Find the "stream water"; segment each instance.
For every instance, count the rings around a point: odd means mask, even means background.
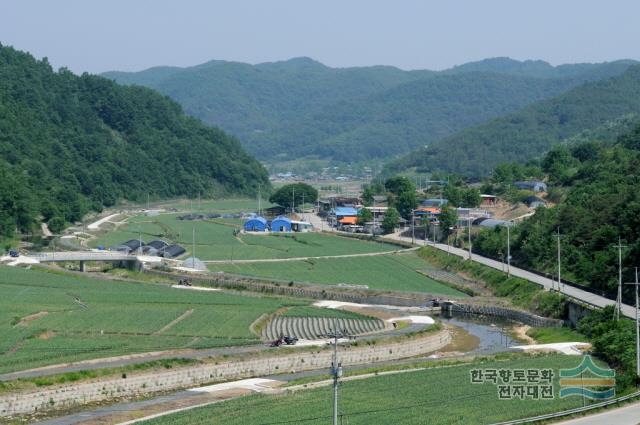
[[[474,343],[465,351],[471,354],[492,354],[502,351],[509,350],[510,346],[519,344],[519,342],[512,338],[509,332],[515,322],[498,317],[469,314],[443,314],[438,317],[442,322],[462,328],[471,335],[477,337],[477,340],[473,338]]]

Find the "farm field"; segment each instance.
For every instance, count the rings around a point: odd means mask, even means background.
[[[273,263],[229,264],[208,264],[209,270],[216,272],[221,271],[237,274],[303,282],[334,285],[341,283],[360,285],[367,285],[370,289],[402,291],[424,292],[442,295],[465,297],[464,293],[445,285],[417,272],[431,266],[414,252],[367,257],[319,259]]]
[[[256,297],[246,297],[223,293],[173,289],[165,285],[102,280],[42,271],[0,266],[0,373],[65,362],[144,352],[183,348],[203,348],[260,343],[259,337],[250,331],[250,325],[263,313],[271,313],[284,306],[303,305],[299,301]]]
[[[94,247],[101,245],[108,247],[117,245],[127,240],[141,237],[145,242],[158,238],[181,244],[191,252],[193,228],[196,233],[196,256],[202,260],[259,259],[263,259],[352,254],[391,251],[399,248],[395,245],[357,240],[328,234],[309,233],[258,235],[247,234],[236,237],[233,233],[234,229],[241,227],[242,221],[238,219],[218,219],[203,221],[181,221],[176,218],[181,214],[164,214],[156,216],[136,216],[114,231],[108,232],[91,241],[90,245]]]
[[[257,199],[239,198],[235,199],[201,199],[199,203],[197,199],[179,199],[166,202],[156,203],[154,207],[160,207],[168,209],[175,209],[185,211],[204,212],[225,212],[229,213],[236,212],[247,212],[256,211],[258,207],[258,203]],[[263,198],[261,204],[261,208],[268,208],[274,205],[267,201],[269,200]]]
[[[583,405],[580,397],[559,398],[558,369],[577,367],[582,357],[573,356],[547,355],[533,358],[526,358],[461,365],[342,382],[340,388],[340,410],[344,422],[353,425],[421,424],[440,425],[488,424],[573,408]],[[330,385],[321,388],[277,395],[253,395],[142,422],[146,425],[188,425],[209,424],[242,425],[265,425],[281,423],[322,424],[331,423],[332,389]],[[497,386],[492,383],[474,384],[470,383],[470,369],[554,369],[554,400],[499,400]]]

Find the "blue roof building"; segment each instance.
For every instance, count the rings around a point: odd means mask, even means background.
[[[279,216],[272,220],[271,225],[271,231],[274,232],[289,232],[292,230],[291,225],[291,220],[288,218],[284,216]]]
[[[250,232],[263,232],[267,230],[267,221],[265,218],[258,216],[254,216],[245,221],[244,226],[244,230]]]

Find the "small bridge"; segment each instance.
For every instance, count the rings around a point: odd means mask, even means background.
[[[85,263],[89,261],[93,262],[98,261],[102,262],[125,263],[130,268],[136,268],[145,262],[161,262],[161,257],[141,256],[128,254],[120,252],[98,251],[63,251],[59,252],[36,253],[26,256],[41,263],[50,262],[80,262],[80,271],[85,271]]]

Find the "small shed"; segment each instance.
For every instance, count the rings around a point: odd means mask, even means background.
[[[182,246],[175,244],[166,247],[158,251],[158,255],[159,255],[166,258],[174,258],[179,256],[185,253],[186,251]]]
[[[435,207],[440,208],[448,203],[448,199],[436,198],[430,198],[432,199],[427,199],[423,201],[422,200],[421,206],[426,207]]]
[[[284,216],[279,216],[272,220],[271,225],[271,231],[274,232],[290,232],[292,229],[291,224],[291,220],[288,218]]]
[[[197,258],[193,257],[189,257],[182,262],[182,267],[188,268],[200,271],[206,271],[207,269],[206,265],[204,262]]]
[[[481,199],[481,206],[485,207],[489,207],[494,206],[497,204],[497,197],[494,195],[486,194],[482,194],[480,195]]]
[[[248,232],[263,232],[267,230],[267,221],[264,217],[258,216],[254,216],[245,221],[244,226],[244,230]]]
[[[135,239],[134,239],[124,242],[121,244],[114,248],[114,250],[121,252],[130,253],[134,252],[140,249],[144,244],[141,240]]]
[[[162,240],[153,240],[146,244],[145,246],[147,246],[157,249],[155,250],[159,250],[168,246],[169,244],[166,242]]]
[[[548,188],[547,187],[546,183],[538,181],[522,181],[518,182],[514,182],[514,186],[519,189],[526,190],[530,190],[536,192],[546,192]]]
[[[291,224],[292,230],[295,232],[310,232],[313,228],[312,224],[310,222],[293,220],[292,219]]]
[[[494,228],[497,226],[501,226],[510,227],[514,225],[513,222],[509,221],[488,218],[479,223],[480,228],[481,227]]]
[[[527,205],[530,208],[546,207],[546,204],[544,200],[536,196],[532,195],[527,197],[523,200],[523,203]]]

